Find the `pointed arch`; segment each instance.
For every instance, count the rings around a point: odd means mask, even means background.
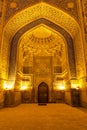
[[[71,37],[68,32],[67,33],[64,29],[48,20],[42,18],[40,19],[39,19],[30,23],[19,30],[15,35],[12,41],[11,47],[10,50],[10,59],[9,66],[10,64],[9,73],[9,77],[10,77],[15,74],[16,57],[18,56],[16,56],[17,52],[17,48],[18,42],[20,38],[26,31],[31,29],[36,26],[42,23],[57,31],[63,35],[63,36],[66,40],[68,49],[68,53],[69,65],[71,77],[74,78],[76,77],[76,70],[75,59],[74,50],[73,41]]]
[[[39,23],[37,22],[47,24],[45,25],[49,26],[53,27],[55,25],[54,29],[56,30],[56,26],[59,33],[61,29],[62,35],[67,35],[66,37],[68,45],[68,50],[69,62],[71,77],[76,77],[75,62],[74,47],[73,40],[76,36],[77,33],[80,32],[80,28],[78,24],[75,20],[75,19],[71,17],[71,16],[59,9],[42,2],[42,3],[37,4],[31,7],[29,7],[21,11],[12,17],[5,26],[3,33],[2,50],[3,50],[2,55],[2,60],[3,64],[2,69],[3,67],[2,72],[4,76],[4,79],[7,74],[7,69],[8,69],[7,65],[10,69],[10,65],[13,65],[13,63],[8,65],[8,57],[9,55],[10,49],[12,49],[14,36],[19,33],[19,36],[21,32],[23,27],[26,27],[28,25],[34,27],[32,26],[36,26],[32,24],[34,23],[37,24]],[[14,66],[12,70],[12,67],[9,72],[10,75],[14,75],[12,76],[15,77],[15,71]],[[14,54],[13,59],[10,55],[10,61],[12,60],[16,60],[15,52],[13,52]],[[17,48],[17,44],[15,44],[15,49]],[[49,22],[49,25],[48,24]]]

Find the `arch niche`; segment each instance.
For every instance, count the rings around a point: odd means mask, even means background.
[[[79,44],[77,43],[73,42],[73,38],[75,42],[75,39],[79,37],[79,41],[81,42],[80,37],[81,39],[80,29],[78,23],[69,15],[59,9],[53,7],[45,3],[41,3],[36,5],[35,5],[31,7],[25,9],[21,11],[12,17],[8,22],[5,27],[3,32],[2,57],[2,63],[3,61],[2,69],[2,73],[3,73],[2,77],[3,79],[7,79],[7,73],[8,75],[9,80],[15,80],[16,68],[16,56],[18,39],[20,38],[22,34],[26,32],[28,30],[42,23],[52,28],[60,33],[61,33],[66,40],[67,42],[68,54],[69,64],[70,74],[70,78],[72,79],[76,78],[76,70],[75,55],[74,48],[78,46],[73,44]],[[80,59],[83,57],[82,50],[81,51],[79,50],[81,54],[80,55]],[[77,62],[79,62],[79,58],[77,55]],[[10,54],[9,63],[8,61],[8,57]],[[78,35],[76,38],[76,34],[78,33]],[[83,66],[83,64],[80,64],[80,66]],[[79,45],[80,47],[80,44]]]

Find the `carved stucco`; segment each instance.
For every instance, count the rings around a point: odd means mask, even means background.
[[[2,24],[2,0],[0,0],[0,43],[1,43],[1,36]],[[1,44],[0,44],[0,48],[1,48]],[[0,55],[1,57],[1,53]],[[1,66],[0,68],[1,70]]]
[[[33,76],[31,76],[32,80],[34,80],[33,84],[33,86],[37,87],[39,83],[40,85],[40,82],[44,81],[48,83],[48,86],[51,86],[51,84],[53,77],[53,73],[54,73],[53,69],[55,65],[57,66],[61,66],[63,61],[66,65],[66,61],[65,44],[66,46],[65,40],[59,33],[55,33],[52,29],[49,28],[45,25],[42,24],[38,26],[37,27],[30,30],[25,33],[21,37],[19,40],[18,47],[18,56],[17,69],[18,71],[22,71],[21,67],[25,66],[27,67],[31,67],[33,71],[31,73]],[[50,83],[49,81],[50,78]],[[32,36],[33,34],[33,38]],[[61,52],[61,56],[60,54]],[[34,79],[32,78],[34,77]]]
[[[22,51],[23,55],[23,60],[25,60],[28,55],[29,53],[30,55],[30,53],[34,55],[47,56],[47,55],[50,56],[54,56],[54,54],[56,54],[57,52],[57,54],[60,58],[60,60],[64,60],[65,52],[64,54],[65,50],[64,52],[65,47],[65,43],[64,43],[65,41],[61,36],[55,33],[49,29],[45,26],[44,25],[40,25],[40,26],[36,28],[31,31],[30,30],[22,36],[20,40],[19,39],[19,44],[20,44],[19,48],[22,48],[20,52],[19,53],[20,55]],[[49,34],[48,32],[49,30]]]
[[[81,0],[82,8],[83,20],[84,28],[85,38],[86,42],[85,46],[86,54],[86,67],[87,65],[87,0],[83,0],[82,2]]]
[[[2,3],[3,5],[2,0],[0,0],[0,23],[1,25],[1,21],[2,13]]]
[[[51,21],[59,26],[60,26],[66,30],[71,35],[74,40],[76,40],[77,38],[77,42],[74,43],[77,44],[78,41],[77,37],[76,37],[78,33],[79,41],[79,47],[80,57],[83,61],[83,62],[80,62],[79,66],[81,66],[79,67],[83,69],[79,71],[81,71],[80,74],[82,76],[81,74],[82,70],[84,75],[85,66],[84,66],[84,60],[83,55],[85,55],[81,53],[83,49],[82,46],[82,42],[81,44],[80,39],[82,39],[81,34],[80,36],[81,32],[81,31],[79,26],[77,22],[70,16],[64,12],[47,4],[43,3],[39,3],[41,4],[38,4],[34,6],[28,8],[18,13],[10,20],[9,21],[6,25],[4,29],[3,35],[3,39],[2,44],[3,42],[2,51],[3,49],[2,55],[3,53],[2,62],[3,62],[2,67],[2,72],[4,76],[5,77],[6,77],[6,73],[8,70],[8,62],[7,62],[9,54],[10,48],[9,49],[11,41],[14,35],[20,28],[33,21],[41,18],[49,19],[47,20]],[[78,60],[80,59],[76,59],[76,62],[78,62]],[[76,44],[76,47],[77,49],[77,45]],[[77,54],[78,55],[78,51]],[[76,57],[78,58],[78,56]],[[73,69],[75,69],[74,67]],[[36,13],[33,13],[34,12]],[[78,67],[77,68],[78,70]]]
[[[3,25],[2,20],[2,12],[3,4],[2,0],[0,0],[0,42],[1,44],[1,39],[2,27],[2,23]],[[0,46],[1,46],[1,45],[0,44]]]
[[[84,0],[82,3],[82,7],[83,11],[82,9],[83,13],[84,25],[84,27],[86,35],[87,35],[87,0]],[[86,39],[87,41],[87,38]]]
[[[75,52],[76,56],[75,54],[76,58],[75,56],[76,60],[76,65],[77,69],[76,67],[77,73],[77,75],[79,78],[87,76],[86,75],[86,70],[85,66],[86,68],[85,63],[84,49],[84,45],[80,43],[83,43],[82,39],[79,38],[82,36],[80,32],[80,35],[77,35],[77,37],[75,41]],[[80,64],[83,63],[83,66]],[[82,55],[83,55],[83,56],[82,57]],[[77,59],[78,59],[78,60],[77,61]]]
[[[64,11],[68,13],[74,17],[78,20],[78,16],[77,5],[77,1],[75,0],[25,0],[27,1],[21,0],[7,0],[6,6],[7,4],[6,9],[6,16],[5,17],[6,21],[15,14],[21,10],[22,10],[38,3],[45,2],[51,5]]]
[[[71,33],[72,36],[76,36],[75,35],[78,31],[78,27],[79,27],[76,21],[69,15],[64,12],[49,5],[44,3],[40,3],[42,4],[38,4],[31,7],[27,8],[22,11],[18,13],[13,17],[12,18],[6,25],[5,30],[7,31],[4,33],[8,32],[8,38],[10,34],[11,35],[15,35],[13,34],[18,31],[21,27],[29,23],[30,22],[40,18],[45,18],[56,23],[61,26],[70,33]],[[15,27],[14,25],[15,23]],[[33,12],[35,13],[32,13]],[[68,26],[69,25],[71,26]]]
[[[15,70],[16,59],[17,55],[17,45],[20,38],[27,30],[34,29],[34,27],[36,27],[42,23],[46,26],[49,27],[55,31],[57,32],[55,33],[60,33],[61,37],[63,37],[64,40],[65,38],[68,48],[67,46],[68,52],[67,50],[68,56],[68,61],[70,69],[70,73],[72,76],[70,77],[75,77],[76,75],[75,63],[74,50],[73,41],[70,35],[63,29],[59,26],[47,20],[42,18],[43,19],[40,19],[36,20],[20,29],[16,34],[13,39],[12,42],[12,44],[10,54],[10,63],[9,61],[10,65],[9,74],[10,76],[12,72],[13,74]]]
[[[37,55],[35,58],[34,56],[34,73],[37,75],[41,75],[39,76],[45,77],[47,75],[51,75],[52,68],[52,64],[51,61],[52,63],[51,58],[52,57],[46,56],[47,57],[43,56],[44,57],[40,56],[38,57]]]

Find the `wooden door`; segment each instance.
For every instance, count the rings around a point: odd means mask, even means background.
[[[38,87],[38,103],[48,103],[48,85],[44,82],[42,82]]]

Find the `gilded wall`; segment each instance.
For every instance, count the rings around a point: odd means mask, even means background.
[[[85,37],[87,42],[87,0],[84,0],[81,2],[82,6],[81,4],[82,8],[83,20],[84,25]]]
[[[49,4],[62,10],[66,12],[67,13],[68,13],[76,19],[78,20],[79,17],[78,16],[77,1],[75,0],[25,0],[27,1],[19,0],[7,0],[6,7],[6,16],[5,17],[6,21],[19,11],[31,6],[41,2],[44,2]]]
[[[81,27],[81,20],[79,16],[78,9],[78,1],[76,0],[47,0],[23,0],[5,0],[6,4],[5,2],[4,8],[3,15],[5,15],[4,20],[4,27],[2,35],[3,39],[2,38],[1,61],[1,66],[0,64],[1,70],[1,78],[7,80],[9,75],[9,80],[15,80],[16,73],[17,67],[17,49],[19,40],[22,35],[29,30],[33,29],[32,28],[41,24],[43,24],[54,30],[56,31],[54,32],[59,32],[60,34],[66,42],[68,64],[65,66],[69,65],[69,74],[68,76],[70,80],[76,78],[81,78],[86,76],[86,68],[85,63],[83,39]],[[52,78],[50,72],[52,68],[50,65],[48,68],[47,64],[52,65],[50,58],[46,59],[42,61],[40,57],[37,60],[37,56],[35,59],[36,59],[35,64],[39,67],[34,66],[35,70],[35,74],[37,78],[35,79],[34,86],[38,86],[38,85],[43,79],[46,83],[47,81],[50,87],[51,86]],[[36,38],[32,35],[31,39],[33,38],[34,41],[36,45],[36,49],[37,50],[42,52],[43,48],[45,51],[49,49],[48,48],[46,49],[43,44],[42,51],[40,45],[39,47],[38,42],[43,43],[43,38]],[[85,35],[87,31],[86,26],[86,20],[87,22],[86,15],[86,8],[87,4],[86,0],[85,0],[82,7],[84,11],[84,21],[85,29],[84,27],[85,33]],[[19,65],[20,63],[18,72],[23,70],[23,61],[22,63],[20,59]],[[3,12],[2,11],[2,1],[0,1],[1,3],[0,12]],[[52,51],[54,47],[54,43],[51,47],[50,51]],[[28,52],[31,51],[35,50],[31,45],[32,50],[27,50]],[[57,68],[55,64],[55,70],[56,72]],[[47,43],[47,39],[45,39],[45,43]],[[44,75],[49,75],[46,77],[42,75]],[[26,51],[22,54],[25,55]],[[56,52],[59,53],[61,56],[61,52]],[[3,13],[0,13],[0,17],[1,19],[1,14]],[[48,38],[48,41],[50,41],[50,38]],[[23,60],[21,56],[19,58]],[[19,80],[21,80],[19,75]],[[64,63],[63,61],[63,67],[65,62]],[[26,62],[27,64],[27,60],[25,60]],[[55,63],[56,64],[56,61],[54,61]],[[2,22],[1,25],[3,25]],[[34,52],[37,53],[37,51]],[[43,64],[38,64],[41,63]]]
[[[86,45],[85,44],[86,48],[85,46],[86,52],[86,67],[87,65],[87,0],[82,0],[84,1],[81,1],[82,12],[83,16],[82,14],[83,18],[82,20],[83,20],[84,27],[84,31],[85,35]]]
[[[1,21],[2,13],[2,0],[0,0],[0,23],[1,25]]]
[[[3,39],[4,43],[3,41],[3,46],[2,48],[3,52],[1,53],[7,54],[2,57],[3,64],[4,62],[6,63],[2,65],[2,71],[4,76],[7,73],[8,69],[8,61],[6,64],[7,59],[9,55],[9,51],[6,51],[9,49],[9,45],[11,44],[9,44],[7,45],[8,42],[11,43],[12,37],[13,39],[15,33],[24,26],[35,20],[42,18],[44,18],[50,21],[51,21],[56,24],[59,25],[70,34],[72,38],[76,40],[77,39],[77,40],[78,41],[73,43],[77,45],[74,45],[77,49],[75,51],[78,49],[79,52],[81,52],[81,54],[80,56],[83,62],[82,62],[79,64],[79,54],[77,51],[77,71],[79,71],[79,72],[78,76],[82,77],[82,72],[84,76],[85,70],[85,66],[83,65],[84,61],[84,55],[81,48],[82,48],[82,43],[81,41],[82,37],[79,35],[81,35],[81,31],[79,26],[78,24],[73,17],[70,16],[64,12],[63,12],[60,10],[48,5],[48,4],[43,3],[36,5],[30,8],[28,8],[17,14],[9,21],[10,23],[6,25],[4,32],[4,36],[5,36]],[[62,29],[58,29],[58,31],[60,31],[60,33],[63,33],[64,37],[66,37],[66,39],[68,39],[68,42],[71,42],[67,37],[69,36],[65,36],[67,34],[63,32],[65,31],[61,31],[60,30]],[[75,67],[74,65],[70,71],[72,71],[71,73],[75,72]],[[79,40],[79,42],[76,36],[78,33]],[[78,63],[80,67],[80,68],[84,68],[83,69],[79,69],[78,67]],[[71,59],[70,62],[71,66],[74,61],[72,63]],[[78,47],[77,44],[79,43],[81,43]],[[74,76],[76,75],[72,74],[74,78]],[[73,51],[69,52],[71,53],[72,52],[73,54]],[[53,25],[51,25],[51,26],[55,26]],[[31,12],[36,12],[34,13]],[[72,59],[73,59],[73,58],[69,58]],[[14,25],[15,23],[15,27]],[[51,24],[47,25],[49,26],[49,25]],[[79,50],[78,48],[79,46]],[[72,56],[74,57],[74,55]],[[13,57],[12,59],[14,59]],[[7,69],[6,67],[7,65]],[[69,5],[70,7],[70,4]]]
[[[2,25],[2,16],[3,12],[2,14],[3,3],[2,0],[0,0],[0,37],[1,35]],[[1,41],[1,37],[0,38],[0,43]]]

